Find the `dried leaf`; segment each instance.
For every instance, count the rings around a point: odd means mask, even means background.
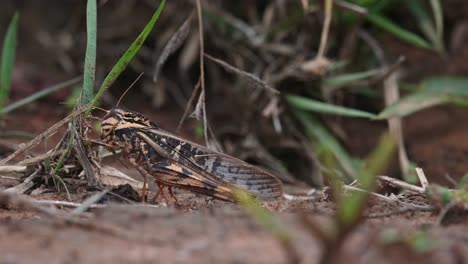
[[[108,166],[103,166],[105,167],[100,168],[100,174],[99,179],[102,184],[112,186],[116,186],[120,185],[127,184],[131,185],[134,189],[142,189],[143,187],[143,183],[134,179],[120,171],[112,167]]]
[[[204,91],[202,91],[198,99],[197,104],[194,110],[190,115],[191,118],[196,118],[194,119],[200,120],[202,119],[204,104]]]
[[[172,54],[183,44],[190,32],[190,23],[194,14],[192,13],[179,28],[170,39],[164,48],[156,64],[155,69],[153,75],[153,81],[156,82],[158,78],[161,68],[164,64],[169,56]]]
[[[187,41],[187,43],[182,50],[179,59],[178,63],[180,72],[186,72],[191,65],[193,65],[198,58],[200,47],[199,36],[198,31],[192,33]]]

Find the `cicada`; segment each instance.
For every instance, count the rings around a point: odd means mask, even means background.
[[[262,200],[273,200],[282,198],[282,183],[277,177],[259,168],[231,156],[217,152],[177,136],[160,128],[155,123],[145,116],[139,113],[118,108],[113,108],[103,117],[101,131],[101,141],[114,150],[120,150],[125,160],[139,171],[144,178],[143,193],[141,197],[145,197],[147,178],[153,177],[159,188],[158,193],[154,196],[153,201],[160,195],[164,196],[163,188],[167,186],[171,195],[177,202],[171,188],[178,188],[213,197],[221,200],[235,202],[235,189],[239,188]]]

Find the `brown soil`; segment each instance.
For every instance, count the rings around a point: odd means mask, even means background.
[[[93,209],[74,219],[80,219],[73,224],[50,218],[34,211],[0,205],[0,263],[287,263],[291,261],[291,253],[269,232],[261,226],[238,205],[217,201],[211,201],[181,191],[177,193],[180,205],[152,207],[147,206],[106,204],[105,208]],[[336,249],[337,263],[468,263],[468,216],[451,214],[439,225],[437,213],[417,211],[377,218],[365,218],[346,240],[342,249]],[[81,64],[84,51],[84,25],[79,25],[83,20],[84,1],[73,1],[74,5],[63,7],[63,1],[54,1],[50,6],[74,9],[74,12],[62,12],[52,9],[42,10],[55,14],[50,16],[36,10],[46,9],[40,1],[19,1],[21,10],[20,42],[13,81],[12,102],[57,82],[78,75],[82,65],[74,65],[64,73],[67,60]],[[403,119],[405,140],[410,160],[423,168],[431,183],[439,183],[450,186],[450,178],[457,180],[468,172],[467,109],[453,106],[441,106],[422,111]],[[324,247],[322,243],[300,219],[306,215],[325,225],[332,223],[335,203],[320,196],[314,201],[283,201],[280,205],[268,207],[293,237],[293,246],[303,263],[318,263]],[[392,39],[384,43],[390,58],[403,55],[407,58],[404,71],[409,81],[416,81],[428,76],[448,74],[467,75],[468,45],[459,45],[451,50],[452,54],[445,61],[431,52],[412,47]],[[70,93],[63,91],[38,102],[32,103],[0,120],[0,130],[5,131],[22,131],[37,135],[65,116],[70,111],[58,106]],[[125,7],[120,10],[120,17],[102,7],[99,25],[109,30],[99,41],[100,52],[98,61],[102,68],[112,65],[124,50],[116,42],[141,29],[151,12],[149,1],[143,1],[148,2],[137,9],[144,15],[131,17],[133,22],[122,25],[120,21],[125,14]],[[341,119],[343,127],[343,143],[355,157],[365,157],[374,147],[386,124],[356,119]],[[148,115],[167,131],[175,131],[182,109],[171,105],[154,112],[144,95],[131,91],[125,102],[129,107]],[[27,140],[15,138],[0,138],[0,158]],[[402,207],[375,202],[366,210],[365,215],[396,211]],[[30,197],[41,200],[66,201],[66,195],[52,190],[47,193]],[[72,194],[72,200],[79,203],[94,194],[81,185]],[[194,123],[188,122],[179,134],[194,141],[201,141],[194,137]],[[0,37],[4,32],[11,12],[0,12]],[[0,177],[0,190],[19,184],[17,180]],[[61,131],[47,140],[47,148],[54,147],[61,135]],[[399,177],[398,163],[394,162],[388,172],[390,176]],[[5,11],[17,9],[16,1],[5,1]],[[459,10],[459,1],[450,1],[453,11],[467,13],[464,8]],[[136,178],[140,177],[135,170],[122,168],[124,172]],[[68,37],[72,37],[77,44],[71,48],[65,44]],[[41,144],[32,152],[43,153],[46,146]],[[58,206],[59,212],[67,212],[72,209]],[[110,29],[116,29],[119,34],[113,37]],[[81,34],[74,36],[66,35],[78,30]],[[451,23],[460,18],[449,16]],[[64,31],[56,25],[66,24]],[[97,72],[97,78],[102,78],[103,72]],[[100,48],[109,44],[113,49]],[[128,87],[117,82],[116,87]],[[133,66],[140,72],[139,63]],[[43,37],[52,39],[44,43]],[[53,17],[52,22],[43,17]],[[121,41],[126,48],[127,41]]]
[[[84,224],[66,224],[30,212],[18,210],[0,210],[0,247],[2,251],[0,263],[214,263],[288,263],[291,258],[289,254],[273,236],[259,225],[237,205],[215,201],[208,204],[205,199],[181,194],[181,206],[162,207],[157,208],[127,205],[117,205],[95,210],[81,218]],[[336,252],[340,260],[350,263],[462,263],[468,261],[468,231],[466,218],[463,222],[446,226],[435,226],[436,215],[420,212],[367,220],[355,230],[345,242],[343,249]],[[333,204],[325,201],[312,201],[308,202],[285,202],[280,207],[282,211],[274,213],[285,226],[293,238],[293,246],[304,263],[317,263],[322,247],[321,243],[301,222],[298,212],[306,213],[320,223],[329,224],[332,219],[329,214],[332,210]],[[372,213],[388,211],[380,206],[374,206],[368,211]],[[424,241],[416,241],[418,233],[427,236]],[[47,198],[42,195],[39,199]]]

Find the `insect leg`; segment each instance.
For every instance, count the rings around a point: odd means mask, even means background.
[[[135,157],[134,156],[136,155],[129,154],[127,157],[127,161],[138,170],[143,177],[144,181],[143,183],[142,196],[142,203],[146,202],[147,190],[147,177],[148,175],[151,176],[146,170],[139,165]]]
[[[173,192],[173,187],[169,186],[168,188],[170,196],[174,199],[174,200],[177,205],[177,201],[178,202],[176,197]]]
[[[155,203],[160,194],[162,193],[163,189],[159,187],[159,186],[158,184],[158,189],[157,193],[153,196],[152,201],[152,203]]]
[[[156,201],[160,194],[165,201],[167,205],[169,202],[164,193],[164,185],[160,183],[157,183],[158,188],[158,192],[156,194],[152,199],[153,204]],[[171,196],[173,196],[172,189],[172,187],[168,187],[170,188],[170,192]],[[175,200],[177,204],[177,199],[175,199]]]

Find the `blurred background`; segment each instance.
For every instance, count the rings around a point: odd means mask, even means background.
[[[199,87],[200,65],[200,42],[199,25],[194,1],[169,1],[150,36],[130,65],[102,98],[101,108],[111,108],[135,79],[144,73],[122,101],[123,106],[149,116],[162,128],[175,133],[184,113],[197,118],[188,118],[177,133],[198,143],[214,146],[229,154],[266,168],[281,177],[283,181],[300,185],[323,185],[323,174],[335,169],[344,180],[352,181],[362,161],[375,147],[381,135],[391,127],[399,142],[399,151],[390,164],[387,175],[414,181],[413,166],[422,167],[430,181],[449,185],[468,173],[468,112],[467,108],[468,86],[468,5],[462,0],[431,1],[365,0],[341,1],[273,0],[207,1],[202,1],[205,90],[203,94]],[[19,15],[16,54],[12,82],[5,106],[57,84],[82,75],[86,42],[86,1],[70,0],[30,1],[4,0],[0,12],[0,34],[2,40],[16,11]],[[103,79],[150,19],[160,2],[147,0],[98,1],[96,87],[100,86]],[[6,150],[25,140],[22,136],[39,134],[69,113],[81,89],[79,82],[2,115],[0,119],[1,145]],[[322,159],[327,150],[335,154],[334,166],[325,166]],[[206,139],[203,118],[204,110],[206,114]]]

